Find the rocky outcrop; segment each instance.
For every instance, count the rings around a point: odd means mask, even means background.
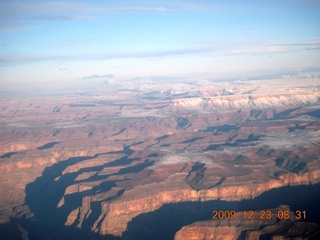
[[[223,109],[234,109],[251,108],[264,109],[276,107],[280,107],[301,106],[307,104],[313,104],[317,102],[320,96],[320,91],[317,89],[307,89],[303,90],[299,90],[293,91],[289,93],[280,92],[274,93],[270,93],[267,95],[244,94],[242,95],[231,95],[210,97],[200,98],[194,98],[174,99],[168,107],[173,111],[175,108],[189,110],[204,110],[215,111]]]

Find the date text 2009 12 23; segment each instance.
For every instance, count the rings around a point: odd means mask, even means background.
[[[251,220],[257,219],[264,220],[269,220],[273,218],[273,217],[277,217],[279,219],[284,219],[289,220],[287,219],[295,220],[306,219],[306,211],[296,210],[298,211],[292,212],[288,210],[279,210],[275,211],[267,210],[262,210],[258,212],[256,211],[249,210],[247,211],[237,212],[233,210],[229,211],[230,210],[214,210],[213,213],[212,219],[234,219],[239,218]]]

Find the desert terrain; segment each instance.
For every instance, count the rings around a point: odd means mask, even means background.
[[[175,81],[157,81],[146,79],[137,79],[133,82],[105,83],[94,91],[86,92],[61,92],[54,94],[41,93],[34,95],[2,93],[0,104],[0,239],[9,239],[122,239],[262,239],[286,239],[320,239],[320,129],[320,77],[291,76],[266,79],[243,79],[219,81],[205,80]],[[214,210],[238,212],[233,220],[227,216],[213,219]],[[272,219],[260,218],[261,211],[272,211]],[[256,213],[254,219],[243,219],[243,211]],[[278,215],[287,210],[290,214],[287,219]]]

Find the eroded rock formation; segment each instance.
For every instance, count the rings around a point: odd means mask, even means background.
[[[206,202],[215,200],[232,202],[253,199],[270,190],[288,186],[305,186],[320,183],[320,153],[319,88],[294,87],[290,88],[284,84],[267,94],[260,85],[246,86],[240,86],[226,88],[218,87],[202,88],[194,92],[194,96],[182,99],[161,91],[154,93],[155,100],[128,95],[125,91],[113,96],[74,96],[63,98],[54,96],[49,99],[5,99],[1,101],[0,171],[1,175],[0,191],[1,195],[0,212],[1,222],[8,222],[10,218],[16,219],[34,237],[58,237],[57,229],[78,229],[111,237],[130,236],[129,226],[137,217],[160,209],[167,204],[186,202]],[[180,240],[187,233],[195,236],[201,233],[217,237],[225,233],[237,236],[243,231],[229,222],[218,227],[211,220],[208,224],[196,223],[181,230],[175,237]],[[254,239],[261,233],[253,226],[249,239]],[[291,229],[300,228],[301,222],[294,222]],[[35,226],[40,224],[43,230],[37,230]],[[275,226],[283,223],[276,221]],[[273,87],[267,86],[268,91]]]

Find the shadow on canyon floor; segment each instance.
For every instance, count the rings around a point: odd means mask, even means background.
[[[76,227],[78,223],[77,219],[70,227],[64,226],[70,212],[77,208],[82,206],[82,200],[87,196],[92,196],[100,192],[105,192],[116,186],[117,182],[131,180],[126,178],[119,180],[108,180],[108,176],[139,172],[155,163],[148,159],[133,166],[129,164],[142,159],[130,157],[134,151],[128,146],[118,152],[108,152],[86,157],[76,157],[65,160],[46,168],[41,176],[26,186],[26,195],[25,202],[35,217],[16,219],[7,225],[0,225],[0,231],[6,232],[5,229],[17,229],[15,221],[21,224],[29,233],[30,240],[49,239],[120,239],[113,236],[101,236],[90,231],[91,227],[101,214],[101,201],[90,202],[91,214],[83,221],[81,229]],[[133,219],[128,225],[128,229],[123,235],[123,239],[173,239],[174,234],[183,226],[198,221],[211,219],[213,210],[227,210],[244,211],[274,208],[282,204],[290,205],[292,211],[299,210],[307,212],[307,221],[320,223],[319,215],[320,207],[320,184],[306,186],[286,187],[271,190],[252,200],[248,200],[228,202],[219,200],[206,202],[188,202],[168,204],[153,212],[142,214]],[[86,160],[93,159],[101,155],[114,153],[123,154],[123,156],[113,161],[97,166],[81,168],[76,172],[62,174],[67,167]],[[61,207],[57,207],[68,186],[83,181],[102,181],[99,185],[87,190],[66,195],[64,199],[64,203]],[[100,172],[104,167],[123,166],[123,168],[116,173],[105,175],[95,174],[84,180],[76,180],[79,175],[86,172]],[[114,195],[102,201],[112,200],[122,195],[125,190],[120,190]],[[249,140],[256,140],[256,136],[249,136]],[[9,239],[21,239],[12,235]]]
[[[100,239],[96,236],[92,237],[91,228],[101,213],[101,201],[91,202],[90,206],[91,210],[91,214],[83,223],[81,229],[76,227],[79,222],[76,221],[69,227],[64,226],[70,212],[77,208],[82,206],[82,199],[87,196],[92,196],[100,192],[106,192],[115,187],[117,182],[130,180],[129,179],[117,180],[108,180],[108,176],[125,174],[142,171],[145,168],[152,165],[154,161],[145,160],[144,162],[140,162],[133,166],[129,165],[134,161],[140,160],[140,158],[129,158],[134,151],[129,147],[125,147],[123,151],[115,152],[110,152],[84,157],[73,157],[46,168],[43,172],[42,176],[26,186],[26,194],[25,201],[34,216],[31,221],[26,218],[19,219],[29,233],[31,239],[59,239],[66,234],[70,237],[73,234],[79,239]],[[77,172],[73,172],[62,174],[67,167],[84,161],[96,158],[100,155],[112,154],[117,153],[123,154],[123,156],[113,161],[104,163],[103,165],[90,167],[81,168]],[[78,184],[85,181],[101,181],[99,185],[95,186],[88,190],[72,193],[64,196],[66,189],[73,184]],[[114,166],[124,166],[117,173],[102,175],[97,173],[107,167],[111,167]],[[88,172],[98,172],[85,180],[76,180],[79,175]],[[124,190],[119,190],[115,195],[103,200],[106,201],[111,200],[120,196],[124,193]],[[58,208],[59,202],[64,197],[64,204]],[[80,236],[86,236],[90,238],[78,238],[78,234]]]
[[[204,202],[186,202],[166,204],[159,209],[153,212],[142,214],[134,218],[128,225],[128,229],[123,235],[121,239],[137,240],[138,239],[152,239],[154,240],[173,239],[175,233],[184,226],[197,221],[210,220],[212,217],[212,210],[226,210],[245,211],[275,208],[282,204],[289,205],[293,213],[297,210],[306,211],[307,217],[302,221],[320,223],[320,207],[318,203],[320,202],[320,184],[315,185],[301,186],[291,186],[274,189],[264,193],[254,199],[230,202],[219,200]],[[81,229],[72,226],[68,227],[63,225],[64,223],[63,218],[56,218],[55,221],[60,221],[53,225],[48,222],[48,219],[37,219],[30,221],[25,220],[23,221],[19,220],[27,230],[29,232],[30,240],[51,239],[120,239],[120,238],[111,235],[105,236],[101,236],[91,232],[89,228],[100,213],[100,203],[97,202],[96,205],[92,205],[92,216],[88,218]],[[36,212],[44,210],[34,208],[36,215],[40,214],[45,217],[42,213]],[[47,210],[53,213],[58,210],[54,208]]]
[[[320,218],[319,214],[320,210],[320,184],[315,185],[301,186],[289,186],[271,190],[251,200],[233,201],[230,202],[219,200],[204,202],[185,202],[169,204],[166,204],[159,209],[153,212],[142,214],[134,218],[128,225],[128,229],[123,235],[123,239],[151,239],[155,240],[168,239],[173,239],[176,232],[186,225],[198,221],[210,220],[212,217],[212,210],[228,210],[243,211],[267,209],[275,208],[282,204],[289,205],[293,213],[297,210],[306,211],[307,215],[303,221],[314,222],[320,224]]]
[[[99,234],[86,230],[81,229],[74,227],[61,227],[54,229],[48,229],[47,225],[40,221],[29,222],[24,220],[18,219],[12,219],[10,223],[0,224],[0,239],[3,240],[57,240],[55,239],[64,240],[76,239],[79,240],[120,240],[120,238],[112,235],[107,235],[103,236]],[[28,237],[23,238],[22,233],[19,229],[17,223],[22,224],[24,228],[28,230]]]

